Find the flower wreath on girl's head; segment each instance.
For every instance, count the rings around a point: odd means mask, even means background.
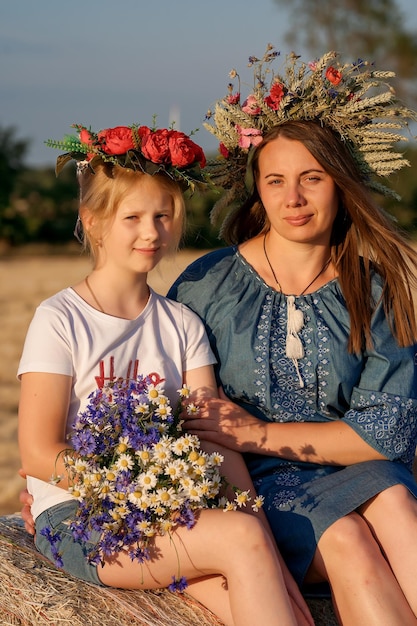
[[[387,80],[395,76],[394,72],[376,70],[372,63],[360,59],[352,63],[341,63],[337,52],[328,52],[319,59],[306,64],[293,53],[288,55],[283,74],[275,73],[269,66],[280,55],[270,43],[261,59],[251,55],[248,66],[254,69],[254,83],[247,97],[242,99],[239,73],[235,69],[229,73],[230,79],[239,81],[236,91],[233,83],[229,83],[227,96],[216,102],[213,112],[209,109],[204,127],[218,138],[220,155],[216,161],[208,163],[207,170],[213,183],[226,191],[212,210],[211,221],[216,222],[223,210],[231,205],[242,204],[250,195],[250,190],[245,182],[247,166],[252,147],[261,143],[263,137],[271,128],[291,120],[315,120],[336,132],[349,149],[367,186],[377,192],[399,198],[397,194],[376,179],[383,178],[409,164],[402,154],[393,150],[394,143],[407,140],[399,131],[407,127],[409,121],[417,121],[417,113],[403,105],[397,98],[394,90]]]
[[[65,151],[57,158],[56,172],[57,176],[68,161],[75,160],[79,169],[89,168],[94,173],[94,166],[100,161],[150,174],[164,173],[184,187],[193,190],[196,184],[207,182],[202,175],[202,169],[206,164],[206,159],[202,148],[191,140],[189,136],[172,128],[168,129],[136,125],[109,128],[95,132],[79,123],[71,126],[78,131],[78,135],[67,135],[61,140],[48,139],[45,144],[50,147]]]

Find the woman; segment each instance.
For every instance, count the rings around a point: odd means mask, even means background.
[[[87,405],[92,393],[103,388],[106,380],[129,380],[149,375],[163,382],[169,400],[185,382],[198,398],[217,393],[212,366],[214,359],[200,320],[185,307],[154,293],[147,284],[147,275],[165,254],[176,249],[182,233],[184,202],[179,183],[192,180],[193,172],[204,159],[203,151],[180,132],[151,130],[143,126],[110,128],[97,134],[79,126],[80,136],[57,143],[58,147],[69,147],[70,152],[58,159],[59,167],[72,157],[79,163],[80,219],[86,242],[93,254],[94,264],[91,274],[73,287],[62,290],[39,306],[29,329],[19,367],[21,390],[19,409],[19,443],[23,467],[33,499],[32,509],[36,525],[36,547],[53,562],[57,537],[61,537],[60,559],[64,571],[99,585],[141,589],[169,586],[177,569],[189,581],[188,592],[217,614],[226,624],[243,626],[257,623],[280,626],[313,623],[293,583],[296,603],[293,609],[285,587],[279,556],[263,517],[202,507],[190,527],[174,523],[172,530],[153,536],[147,544],[149,558],[132,558],[129,545],[124,545],[114,557],[104,550],[101,563],[91,562],[86,555],[102,536],[97,526],[90,538],[69,532],[68,525],[75,517],[78,504],[71,491],[63,453],[68,447],[67,438],[79,414]],[[252,484],[239,455],[226,450],[224,470],[230,480],[245,489]],[[144,482],[133,489],[139,512],[150,506]],[[51,474],[59,477],[58,484],[49,483]],[[120,445],[131,444],[124,438]],[[107,507],[116,501],[110,497]],[[129,481],[128,470],[123,481]]]
[[[402,156],[392,152],[389,140],[365,141],[366,133],[379,134],[383,115],[402,121],[413,113],[400,106],[391,92],[377,100],[365,97],[367,85],[382,86],[378,73],[363,64],[337,66],[334,53],[296,72],[297,56],[290,57],[286,79],[276,75],[269,89],[259,68],[274,57],[269,47],[265,58],[255,62],[256,89],[241,106],[239,91],[216,104],[213,133],[220,139],[223,158],[212,170],[226,188],[223,202],[240,199],[223,224],[222,235],[233,246],[211,253],[192,264],[177,281],[169,295],[190,306],[204,320],[218,363],[218,378],[228,398],[201,401],[199,416],[187,416],[185,428],[201,438],[244,453],[255,487],[265,498],[265,510],[278,545],[299,585],[328,581],[341,625],[417,625],[417,593],[414,581],[417,558],[417,487],[411,472],[417,438],[416,324],[410,288],[415,282],[417,255],[375,203],[368,188],[386,189],[375,181],[375,175],[389,172],[388,161],[403,165]],[[249,162],[245,188],[237,174]]]

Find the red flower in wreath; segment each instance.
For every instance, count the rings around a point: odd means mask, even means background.
[[[186,167],[196,162],[199,162],[200,166],[204,167],[206,163],[206,159],[202,148],[193,142],[188,136],[181,132],[173,130],[169,132],[168,141],[171,162],[174,167]]]
[[[141,151],[145,158],[155,163],[168,163],[170,160],[169,137],[169,129],[159,129],[145,134],[142,138]]]
[[[282,84],[277,82],[272,85],[270,90],[270,94],[265,98],[265,102],[269,108],[274,110],[278,110],[281,101],[284,95],[284,88]]]
[[[337,85],[341,82],[342,78],[342,73],[332,66],[331,66],[329,67],[328,67],[325,74],[327,79],[334,85]]]
[[[124,126],[113,127],[115,128],[104,129],[98,133],[98,139],[101,145],[101,149],[106,153],[112,155],[118,155],[123,154],[135,148],[133,137],[132,129]]]

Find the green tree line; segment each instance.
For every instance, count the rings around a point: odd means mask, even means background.
[[[25,166],[24,160],[29,144],[28,140],[18,138],[14,128],[0,128],[0,240],[3,249],[34,243],[57,245],[69,243],[73,240],[73,232],[78,210],[78,192],[74,168],[69,164],[57,179],[53,168],[37,168]],[[385,198],[379,199],[383,207],[395,217],[401,227],[413,236],[417,236],[417,181],[415,174],[417,167],[417,147],[409,147],[406,153],[411,165],[393,176],[394,189],[403,197],[400,202]],[[209,215],[214,202],[218,199],[220,191],[198,192],[187,198],[187,230],[183,245],[190,248],[205,249],[220,246],[217,229],[210,223]]]
[[[35,168],[25,166],[25,158],[29,145],[28,140],[18,138],[16,129],[12,127],[0,128],[0,239],[2,250],[31,243],[39,243],[55,245],[69,243],[73,238],[73,232],[78,210],[78,191],[74,166],[70,164],[56,178],[54,168]],[[184,241],[184,246],[202,249],[212,248],[219,245],[216,229],[210,224],[209,213],[217,197],[217,192],[211,192],[201,194],[197,192],[186,198],[187,210],[187,229]]]
[[[285,7],[287,11],[286,43],[298,53],[316,58],[328,50],[335,50],[352,59],[362,57],[373,61],[379,69],[394,70],[397,75],[396,90],[399,96],[413,108],[417,108],[417,90],[415,78],[417,70],[417,33],[408,30],[407,15],[403,15],[396,0],[294,0],[290,3],[286,0],[275,0],[277,7]],[[59,244],[71,241],[77,213],[77,188],[73,169],[69,165],[57,180],[52,168],[29,168],[24,165],[29,143],[28,139],[18,139],[15,127],[0,126],[0,242],[7,247],[36,242],[52,244]],[[381,206],[394,216],[403,229],[417,237],[417,182],[415,174],[417,166],[417,143],[412,141],[405,153],[411,165],[391,177],[390,184],[403,199],[399,202],[378,197]],[[185,242],[186,247],[207,248],[218,246],[219,242],[216,229],[210,224],[209,215],[211,208],[218,197],[212,192],[201,195],[197,193],[187,200],[188,227]]]

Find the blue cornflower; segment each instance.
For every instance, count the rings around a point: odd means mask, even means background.
[[[359,57],[357,61],[353,63],[353,68],[357,70],[361,69],[365,64],[364,60],[360,58]]]
[[[139,563],[143,563],[148,560],[149,562],[150,558],[150,552],[148,548],[146,547],[137,546],[135,547],[131,547],[129,550],[129,557],[130,557],[132,561],[138,561]]]
[[[81,431],[76,431],[71,439],[72,444],[75,450],[82,455],[86,456],[95,452],[96,444],[95,438],[91,432]]]
[[[187,529],[191,529],[195,524],[196,520],[195,515],[191,508],[187,507],[183,507],[181,510],[180,515],[178,522],[180,524],[187,527]]]
[[[81,522],[77,520],[70,523],[70,527],[71,533],[75,541],[80,542],[88,541],[92,533],[86,529],[85,524],[81,523]]]
[[[172,582],[168,587],[169,590],[173,592],[183,592],[188,586],[187,579],[183,576],[179,578],[172,576]]]
[[[63,563],[62,556],[58,548],[58,545],[61,541],[61,536],[59,532],[54,533],[49,527],[45,527],[41,529],[40,534],[46,538],[50,544],[52,557],[55,564],[58,568],[63,568]]]

